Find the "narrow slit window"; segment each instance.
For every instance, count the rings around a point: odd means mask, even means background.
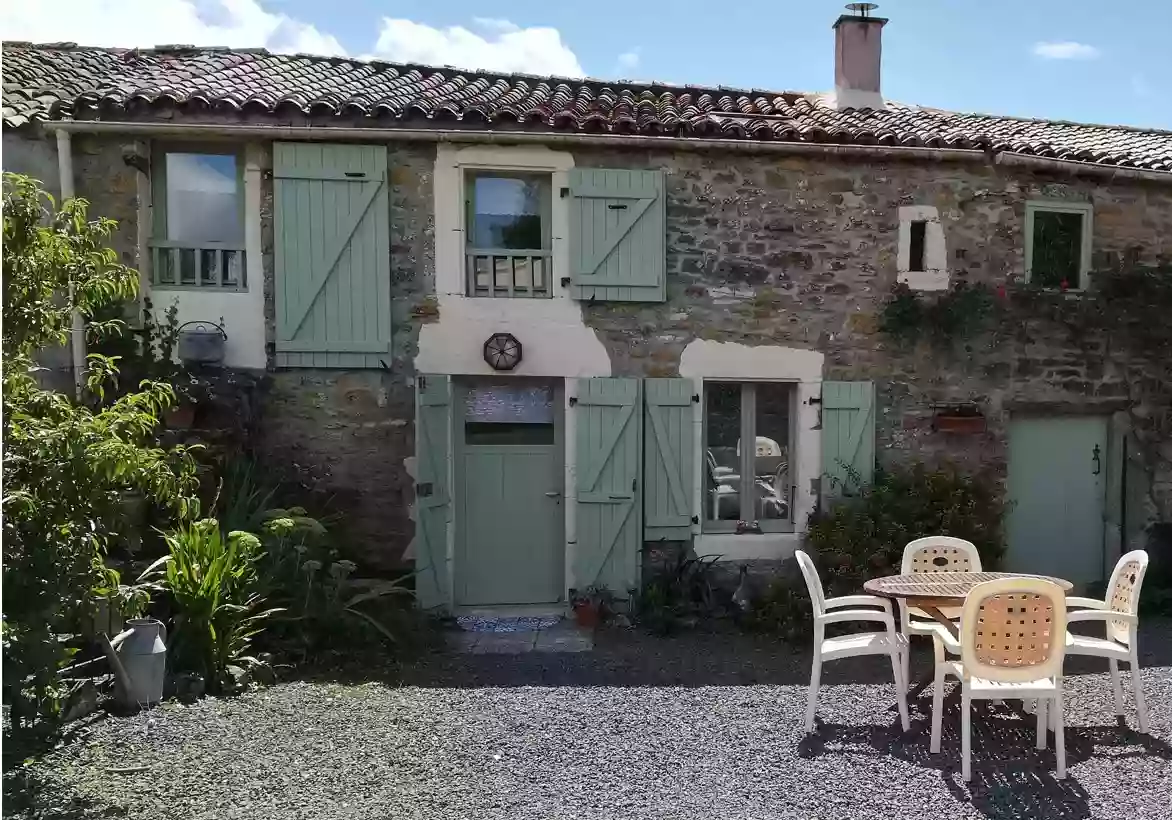
[[[908,270],[912,272],[921,272],[926,270],[925,259],[926,221],[917,220],[910,223],[909,262]]]

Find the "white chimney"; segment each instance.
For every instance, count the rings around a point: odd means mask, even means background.
[[[835,35],[835,107],[839,109],[850,108],[862,108],[883,109],[885,105],[881,92],[881,32],[888,19],[869,16],[878,5],[871,3],[849,3],[846,8],[854,13],[840,16],[834,25]]]

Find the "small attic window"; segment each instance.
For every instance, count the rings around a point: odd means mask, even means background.
[[[912,272],[922,272],[926,270],[925,263],[925,250],[927,222],[923,220],[917,220],[910,223],[909,252],[908,270]]]

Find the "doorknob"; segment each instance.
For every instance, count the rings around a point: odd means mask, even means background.
[[[557,491],[549,491],[544,493],[546,497],[555,498],[560,498],[562,495],[562,493]]]

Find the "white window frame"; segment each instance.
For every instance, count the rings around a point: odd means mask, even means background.
[[[177,142],[155,142],[151,147],[152,216],[148,244],[152,289],[178,291],[245,292],[249,290],[249,256],[245,238],[247,227],[247,207],[245,191],[245,171],[247,163],[244,144],[207,142]],[[240,233],[239,240],[171,241],[166,236],[170,215],[167,208],[167,182],[166,163],[168,154],[184,154],[232,156],[236,165],[237,205]],[[203,253],[216,254],[221,268],[221,278],[217,281],[203,281]],[[182,282],[179,270],[181,256],[186,253],[193,253],[195,282]],[[239,280],[224,280],[222,271],[229,258],[228,254],[235,254],[239,261]],[[175,272],[176,280],[164,281],[160,277],[164,255],[170,259],[170,269]]]
[[[436,164],[436,276],[437,294],[441,301],[446,297],[456,296],[483,300],[488,298],[468,296],[467,255],[466,173],[475,171],[524,174],[547,173],[551,176],[550,219],[550,264],[552,271],[550,294],[554,299],[569,298],[569,266],[569,198],[561,196],[561,190],[569,188],[569,172],[574,166],[573,154],[551,150],[544,146],[486,146],[459,147],[440,146]],[[539,298],[500,301],[546,301]]]
[[[783,520],[756,519],[762,532],[794,532],[795,471],[797,448],[797,384],[788,380],[704,378],[701,398],[702,444],[699,462],[702,504],[700,519],[703,533],[735,533],[737,521],[712,520],[706,475],[708,447],[707,402],[709,386],[718,384],[735,385],[741,389],[740,414],[740,461],[739,472],[743,489],[746,477],[755,482],[756,464],[756,384],[781,384],[787,386],[787,413],[788,425],[786,447],[788,487],[784,500],[788,511],[788,518]],[[745,517],[747,504],[744,492],[740,494],[741,511],[740,518],[750,524],[755,516]],[[745,446],[745,442],[751,442],[753,446]]]
[[[1085,290],[1089,285],[1093,244],[1093,203],[1056,200],[1029,200],[1026,204],[1024,225],[1025,273],[1025,282],[1032,282],[1035,215],[1040,212],[1074,213],[1082,216],[1082,232],[1080,246],[1080,259],[1077,283],[1072,283],[1068,289],[1075,291]]]
[[[496,168],[480,168],[464,165],[461,169],[465,226],[465,246],[464,253],[466,280],[466,296],[478,298],[549,298],[553,296],[552,233],[553,210],[552,206],[553,188],[552,172],[507,170]],[[490,247],[473,247],[468,241],[470,226],[466,223],[475,216],[473,199],[474,179],[478,176],[496,176],[500,178],[540,177],[545,184],[541,199],[542,237],[540,248],[518,250]],[[478,293],[470,269],[469,260],[487,258],[489,265],[512,264],[515,278],[517,262],[533,265],[533,261],[541,258],[547,280],[544,292],[536,293],[528,289],[516,293],[511,282],[503,291],[495,286],[495,275],[487,293]]]

